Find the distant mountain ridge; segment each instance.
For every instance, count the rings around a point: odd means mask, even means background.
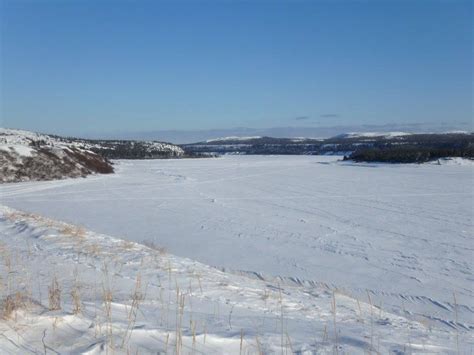
[[[171,142],[175,144],[190,144],[209,140],[213,140],[222,137],[285,137],[290,138],[313,137],[326,139],[347,132],[406,132],[420,134],[428,132],[435,133],[441,133],[451,131],[472,131],[473,127],[472,122],[460,122],[452,121],[441,123],[398,123],[376,124],[351,124],[304,126],[296,126],[292,125],[284,126],[254,128],[250,127],[241,127],[219,128],[208,129],[204,128],[187,129],[183,127],[180,129],[136,131],[105,131],[101,133],[86,133],[82,135],[88,138],[103,139],[152,140]]]
[[[459,157],[474,158],[474,133],[463,132],[429,133],[420,134],[401,132],[352,132],[354,133],[341,134],[327,139],[313,138],[290,138],[260,137],[227,137],[190,144],[181,145],[186,151],[195,153],[222,154],[242,154],[255,155],[262,154],[299,155],[303,154],[310,155],[332,154],[343,155],[351,159],[360,161],[364,160],[371,161],[377,160],[391,162],[422,162],[444,157]]]

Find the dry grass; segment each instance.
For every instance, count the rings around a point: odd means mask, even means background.
[[[115,347],[114,343],[113,330],[112,314],[113,292],[111,286],[111,280],[110,282],[108,263],[104,262],[102,271],[103,273],[102,291],[102,295],[104,307],[104,311],[106,327],[106,343],[107,345],[106,350],[106,354],[108,354],[110,348],[112,355],[114,352]]]
[[[86,245],[84,249],[87,255],[94,256],[99,256],[101,253],[101,247],[97,244],[94,243]]]
[[[333,295],[332,304],[331,306],[333,315],[334,335],[335,351],[336,355],[339,353],[338,344],[338,337],[337,322],[336,315],[337,317],[337,313],[336,294],[334,290]]]
[[[50,285],[48,289],[48,293],[49,309],[52,311],[57,310],[61,310],[61,293],[62,291],[56,276],[52,279],[51,287]]]
[[[2,256],[4,265],[5,278],[2,277],[1,280],[5,279],[6,284],[1,283],[2,289],[2,294],[4,291],[6,295],[0,303],[0,317],[4,319],[11,319],[16,310],[25,307],[27,298],[25,292],[18,290],[18,281],[15,275],[20,273],[16,272],[17,267],[14,267],[13,261],[15,260],[7,246],[3,242],[0,245],[0,255]],[[16,255],[16,265],[19,266],[18,255]]]
[[[80,293],[78,287],[74,287],[71,292],[71,295],[73,303],[73,308],[72,310],[74,315],[80,314],[82,310],[82,305]]]
[[[141,243],[151,249],[158,251],[161,254],[165,254],[167,253],[167,249],[164,247],[156,245],[153,241],[144,241]]]
[[[15,311],[21,308],[25,307],[25,299],[24,295],[20,292],[16,292],[16,293],[12,295],[8,295],[1,303],[1,318],[4,319],[11,319]]]
[[[181,354],[183,349],[182,332],[183,317],[184,313],[185,305],[185,299],[186,295],[180,291],[179,286],[176,286],[176,317],[175,348],[175,354],[177,355]]]
[[[141,302],[145,299],[145,293],[142,292],[142,287],[141,276],[140,273],[137,277],[134,290],[131,296],[131,302],[130,308],[127,312],[128,324],[125,333],[122,338],[122,342],[121,347],[124,348],[129,342],[132,335],[132,331],[135,325]]]
[[[84,238],[86,234],[86,230],[84,228],[71,225],[65,225],[60,231],[60,233],[71,237],[83,239]]]
[[[128,241],[121,241],[119,245],[121,249],[128,250],[130,250],[134,248],[135,247],[135,243]]]
[[[77,268],[74,273],[74,282],[73,286],[71,290],[72,306],[72,310],[74,315],[80,314],[82,310],[82,303],[81,299],[80,288],[78,279],[78,275]]]
[[[183,316],[187,302],[187,314],[190,306],[192,311],[192,304],[189,296],[193,296],[193,287],[196,288],[196,284],[191,285],[191,280],[197,279],[201,296],[203,292],[201,281],[202,276],[194,271],[190,272],[190,288],[183,293],[176,282],[176,287],[172,287],[172,280],[176,281],[176,277],[172,277],[173,270],[169,258],[160,258],[157,253],[152,253],[156,260],[161,259],[162,264],[167,264],[166,270],[168,274],[168,303],[161,292],[167,288],[160,285],[161,318],[166,317],[166,331],[174,326],[169,325],[168,314],[175,311],[176,321],[176,329],[166,336],[166,350],[178,354],[185,352],[183,348]],[[121,330],[119,334],[113,334],[112,309],[113,293],[110,282],[108,266],[104,264],[103,273],[102,294],[94,298],[98,300],[102,298],[105,318],[107,349],[114,350],[114,339],[121,342],[121,348],[127,350],[138,315],[146,294],[142,289],[142,279],[138,274],[134,288],[130,297],[130,302],[127,308],[128,326],[125,331]],[[27,307],[25,292],[15,292],[19,281],[12,276],[17,274],[19,264],[15,257],[15,252],[11,253],[5,245],[0,242],[0,254],[3,258],[6,285],[0,305],[0,317],[4,319],[11,319],[16,310]],[[278,283],[278,293],[265,288],[258,292],[257,296],[266,306],[276,301],[277,322],[276,327],[280,333],[280,344],[282,353],[294,352],[292,343],[285,320],[285,304],[282,289]],[[339,352],[340,333],[337,323],[342,314],[337,312],[338,305],[336,302],[342,294],[334,291],[331,299],[332,327],[330,317],[327,324],[324,328],[323,343],[328,341],[334,335],[334,354]],[[83,228],[55,223],[54,227],[63,234],[75,238],[83,244],[83,250],[90,255],[101,256],[101,245],[86,241],[87,233]],[[57,277],[54,276],[48,289],[49,310],[61,310],[62,306],[61,302],[62,290]],[[76,273],[74,283],[69,291],[71,296],[70,301],[73,314],[80,314],[84,307],[81,301],[81,292]],[[266,350],[258,332],[254,339],[250,337],[244,339],[244,330],[240,329],[240,354],[244,353],[246,344],[250,347],[255,347],[258,354]],[[370,306],[370,349],[375,352],[374,322],[375,312],[378,307],[380,317],[383,308],[374,305],[369,292],[367,292],[368,302]],[[192,337],[192,351],[194,354],[199,338],[195,336],[200,324],[191,316],[189,331]],[[142,242],[145,246],[156,251],[160,254],[167,254],[166,248],[158,246],[153,242]],[[138,244],[128,241],[122,241],[114,245],[126,250],[134,249]],[[363,309],[359,300],[355,298],[356,306],[356,312],[363,323]],[[20,216],[29,218],[38,219],[35,215],[11,213],[10,217],[16,219]],[[176,309],[171,309],[171,295],[175,292],[176,299]],[[228,315],[229,328],[232,329],[232,317],[233,305]],[[457,325],[458,320],[456,295],[454,295],[454,308]],[[225,280],[217,281],[218,287],[226,287],[229,283]],[[203,324],[203,341],[205,346],[207,333],[206,325]],[[28,244],[28,255],[33,252]],[[219,318],[219,302],[217,308],[217,318]],[[109,249],[104,245],[104,254]],[[459,349],[459,334],[456,340]],[[83,292],[87,293],[85,285]],[[339,311],[343,306],[339,305]]]

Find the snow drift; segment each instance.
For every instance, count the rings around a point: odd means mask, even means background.
[[[423,353],[455,353],[456,347],[450,332],[434,329],[418,321],[392,314],[370,302],[355,299],[341,292],[321,286],[305,287],[265,281],[227,273],[189,259],[174,256],[152,245],[146,246],[95,233],[80,227],[0,206],[1,305],[0,312],[0,353],[5,354],[71,353],[94,354],[154,354],[159,353],[194,354],[245,354],[290,353],[310,354]]]

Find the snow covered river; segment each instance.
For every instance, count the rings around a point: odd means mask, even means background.
[[[281,277],[283,282],[306,284],[323,283],[365,300],[369,292],[373,302],[392,312],[419,317],[438,326],[450,326],[455,319],[454,309],[458,309],[460,326],[467,331],[474,329],[473,274],[474,245],[473,240],[473,165],[406,165],[356,164],[337,162],[338,157],[304,156],[228,156],[220,159],[115,161],[117,174],[89,177],[84,179],[0,185],[0,202],[4,205],[81,225],[95,231],[139,242],[148,241],[165,248],[174,254],[191,258],[215,266],[264,278]]]

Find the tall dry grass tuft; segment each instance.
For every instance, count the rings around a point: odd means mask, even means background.
[[[192,319],[190,322],[192,338],[192,353],[194,354],[196,350],[196,321],[192,321]]]
[[[134,291],[131,296],[132,302],[130,308],[127,313],[128,323],[127,328],[123,337],[122,338],[122,342],[121,347],[123,348],[129,342],[132,335],[132,331],[135,325],[140,305],[141,302],[145,299],[145,295],[142,291],[141,275],[139,273],[136,280]]]
[[[16,310],[17,310],[24,307],[25,305],[25,298],[21,292],[16,292],[16,293],[12,295],[8,295],[3,301],[1,305],[1,318],[4,319],[8,319],[12,318],[12,317]]]
[[[71,292],[71,295],[73,303],[73,314],[77,315],[81,313],[82,311],[82,304],[79,289],[76,287],[74,287]]]
[[[109,284],[108,269],[107,264],[104,263],[104,273],[105,279],[103,283],[102,288],[103,293],[102,294],[104,306],[104,310],[106,325],[106,330],[107,348],[106,353],[109,353],[109,348],[111,351],[111,353],[114,353],[113,327],[112,320],[112,308],[113,294]]]
[[[371,340],[371,349],[374,349],[373,338],[374,340],[374,322],[373,305],[372,300],[370,295],[369,290],[366,290],[370,307],[370,316]]]
[[[176,339],[175,344],[175,354],[178,355],[182,353],[183,344],[182,341],[182,325],[184,313],[185,303],[185,293],[182,293],[178,285],[176,285],[176,331],[175,335]]]
[[[333,292],[332,307],[333,319],[334,331],[335,351],[336,355],[339,353],[338,344],[338,340],[337,321],[336,317],[337,311],[336,296],[335,291]]]
[[[80,289],[78,279],[77,268],[74,273],[75,277],[74,278],[74,283],[71,292],[73,311],[72,309],[74,315],[80,314],[82,310],[82,304],[81,300]]]
[[[49,310],[53,311],[56,310],[61,310],[61,293],[62,291],[56,276],[54,276],[52,280],[52,282],[48,289]]]
[[[284,335],[283,337],[284,331],[284,322],[283,303],[283,299],[282,295],[281,288],[280,284],[278,284],[279,296],[279,300],[278,300],[280,308],[280,317],[281,335],[281,344],[280,342],[282,352],[283,352],[284,346]]]

